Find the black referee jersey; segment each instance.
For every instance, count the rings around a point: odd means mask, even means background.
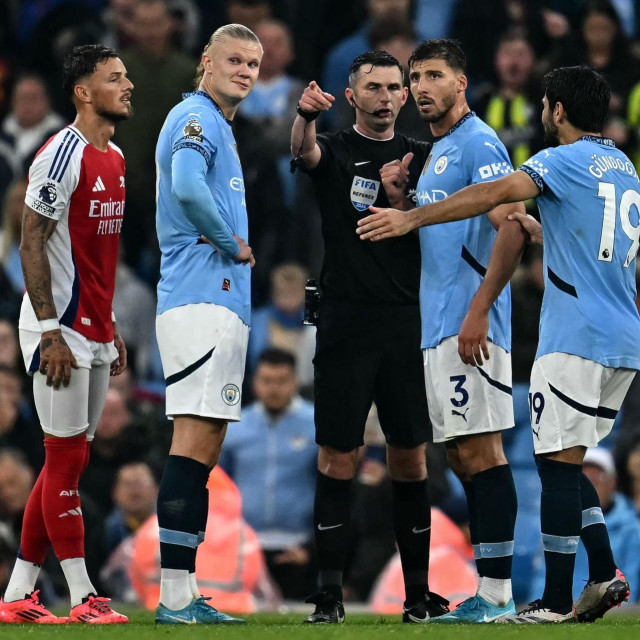
[[[410,200],[414,201],[416,185],[430,149],[430,144],[414,140],[396,132],[390,140],[376,140],[363,135],[351,128],[332,134],[319,134],[316,139],[323,155],[317,167],[307,171],[314,184],[321,214],[325,252],[320,281],[323,296],[328,300],[338,300],[365,305],[415,305],[419,303],[420,251],[418,235],[411,234],[377,243],[362,241],[356,233],[357,221],[368,214],[368,206],[388,207],[389,203],[379,173],[383,165],[396,159],[400,160],[411,151],[414,157],[409,167],[410,177],[406,192]]]

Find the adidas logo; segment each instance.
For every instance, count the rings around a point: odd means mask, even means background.
[[[65,517],[69,515],[76,516],[82,516],[81,506],[67,511],[59,515],[59,518]]]
[[[92,190],[94,192],[104,191],[107,189],[106,188],[100,176],[99,175],[94,186]]]

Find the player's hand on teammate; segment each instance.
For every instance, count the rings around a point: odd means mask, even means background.
[[[386,209],[372,206],[368,208],[373,214],[358,221],[358,227],[356,231],[361,240],[366,240],[377,241],[404,235],[412,230],[405,212],[395,209],[390,208]]]
[[[385,190],[390,205],[397,208],[404,203],[406,186],[409,180],[409,166],[414,156],[410,151],[404,156],[402,160],[394,160],[388,163],[384,164],[380,170],[381,181]]]
[[[110,364],[110,376],[118,376],[124,371],[127,365],[127,350],[123,339],[116,329],[114,324],[114,345],[118,352],[118,357]]]
[[[458,353],[463,363],[474,366],[483,364],[483,360],[489,360],[489,353],[487,341],[487,337],[489,328],[489,317],[488,312],[480,312],[476,311],[471,307],[465,317],[458,335]]]
[[[238,244],[240,249],[238,253],[234,256],[234,260],[242,264],[249,264],[252,269],[255,265],[255,259],[253,255],[251,247],[246,243],[243,239],[236,235],[233,235],[234,239],[236,240]]]
[[[72,368],[77,369],[78,367],[75,357],[66,342],[60,329],[42,333],[40,344],[40,365],[39,370],[41,374],[46,375],[46,384],[57,390],[61,385],[68,387],[70,383]]]
[[[529,242],[532,244],[536,244],[543,245],[543,233],[541,224],[534,218],[530,215],[518,212],[514,212],[508,216],[508,219],[517,221],[521,224],[525,231],[529,236]]]
[[[307,112],[311,112],[328,111],[335,100],[334,96],[321,90],[321,89],[315,81],[312,81],[305,89],[298,103],[301,110]]]

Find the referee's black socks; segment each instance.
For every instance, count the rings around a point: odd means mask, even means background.
[[[600,582],[606,582],[613,579],[616,574],[616,567],[604,518],[597,491],[587,476],[582,472],[580,485],[582,513],[582,527],[580,535],[588,556],[589,574],[589,581]]]
[[[542,606],[558,613],[570,613],[573,604],[572,591],[575,557],[581,533],[582,523],[582,505],[581,488],[582,466],[553,460],[539,456],[537,462],[542,487],[541,506],[541,526],[546,572],[545,590],[542,599]]]
[[[206,486],[210,470],[206,465],[187,457],[170,455],[166,462],[158,494],[157,511],[160,534],[161,568],[194,571],[196,550],[206,525],[208,506]]]
[[[392,480],[393,500],[393,521],[396,539],[401,559],[407,601],[410,605],[424,598],[428,588],[429,553],[431,527],[431,517],[430,502],[428,490],[428,479],[419,481],[407,482]]]
[[[347,553],[350,513],[350,497],[352,480],[344,480],[332,478],[318,471],[317,475],[314,508],[314,527],[319,573],[319,579],[321,591],[326,591],[338,600],[342,601],[342,576]]]

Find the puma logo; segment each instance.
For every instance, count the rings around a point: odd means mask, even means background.
[[[539,432],[541,428],[542,427],[538,427],[538,428],[536,431],[532,426],[532,431],[538,440],[539,441],[540,441]]]
[[[466,413],[468,412],[469,408],[468,406],[467,409],[465,409],[464,413],[461,413],[457,411],[454,409],[452,409],[452,415],[456,415],[462,417],[466,423],[467,422]]]

